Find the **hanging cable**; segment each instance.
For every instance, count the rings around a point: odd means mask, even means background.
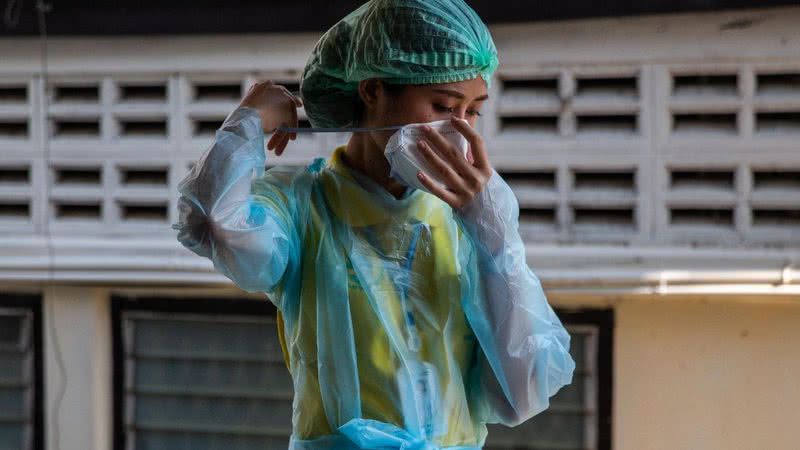
[[[45,282],[45,323],[49,331],[50,339],[54,357],[61,381],[55,394],[51,416],[52,442],[47,443],[55,450],[60,450],[60,413],[68,382],[68,377],[55,323],[54,287],[55,277],[55,255],[49,217],[45,215],[43,219],[43,230],[47,251],[47,278]],[[51,166],[49,116],[48,41],[46,22],[46,14],[52,11],[52,3],[46,3],[42,0],[37,0],[35,6],[37,17],[40,46],[40,64],[41,68],[40,81],[41,102],[42,110],[40,116],[42,120],[42,130],[41,135],[43,153],[45,200],[48,203],[51,196],[50,176],[49,171]],[[6,25],[12,28],[17,25],[23,4],[23,0],[9,0],[6,7],[4,18]]]

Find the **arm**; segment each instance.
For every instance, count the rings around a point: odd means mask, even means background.
[[[487,422],[515,426],[548,408],[550,398],[562,387],[571,383],[575,364],[569,352],[570,336],[550,306],[538,278],[526,264],[525,247],[518,231],[519,206],[513,192],[493,168],[492,175],[484,187],[471,202],[456,211],[457,217],[474,244],[478,275],[471,295],[462,300],[468,320],[480,344],[476,369],[481,387],[478,407]]]
[[[188,175],[179,184],[179,220],[171,226],[178,231],[177,240],[192,252],[211,259],[215,268],[242,289],[249,292],[271,292],[281,280],[283,274],[299,252],[298,238],[293,223],[292,205],[294,201],[289,182],[281,179],[280,172],[271,170],[265,175],[264,135],[261,117],[255,108],[240,106],[228,115],[223,124],[215,133],[215,141],[200,158]]]

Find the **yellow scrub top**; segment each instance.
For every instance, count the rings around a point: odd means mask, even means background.
[[[416,191],[398,201],[399,208],[389,209],[381,208],[381,202],[392,201],[388,192],[376,203],[376,193],[370,191],[369,181],[348,167],[340,158],[345,146],[335,149],[321,178],[328,207],[354,229],[373,227],[379,242],[374,257],[382,259],[381,266],[403,258],[408,248],[411,234],[404,226],[408,220],[421,221],[431,233],[423,233],[417,246],[427,249],[416,253],[411,266],[411,285],[419,310],[413,309],[421,342],[420,355],[436,367],[444,395],[441,401],[448,426],[439,443],[447,446],[474,443],[476,439],[462,383],[473,355],[475,340],[458,303],[459,296],[445,293],[458,290],[456,255],[445,251],[458,236],[451,235],[457,228],[444,226],[449,218],[448,205],[427,193]],[[371,307],[363,284],[347,258],[348,300],[352,319],[361,397],[362,417],[404,426],[397,384],[397,374],[400,364],[379,316]],[[282,314],[278,313],[278,331],[285,359],[292,374],[301,369],[315,371],[313,367],[293,368],[293,362],[314,355],[316,338],[315,316],[301,313],[316,311],[315,271],[327,269],[314,264],[315,248],[323,223],[313,220],[308,223],[303,263],[303,296],[300,307],[301,317],[291,353],[287,347]],[[323,413],[317,377],[301,377],[306,383],[294,386],[301,394],[294,420],[295,433],[299,439],[311,439],[333,433]],[[382,303],[386,317],[398,330],[403,328],[403,310],[396,294],[392,292]],[[381,290],[387,293],[398,288],[388,282]],[[459,375],[453,379],[446,375],[453,370]]]
[[[571,381],[575,364],[569,353],[570,337],[549,304],[538,279],[526,263],[525,246],[518,232],[519,208],[513,193],[496,171],[472,201],[457,211],[432,194],[410,188],[399,200],[365,176],[342,163],[343,146],[336,149],[328,162],[319,157],[306,167],[275,166],[265,171],[264,135],[258,110],[240,106],[227,117],[211,145],[179,185],[179,221],[173,225],[183,246],[214,263],[214,268],[247,292],[263,292],[279,311],[279,333],[285,360],[293,379],[294,395],[290,450],[330,450],[387,449],[418,450],[478,450],[485,442],[487,422],[514,426],[547,409],[550,397]]]

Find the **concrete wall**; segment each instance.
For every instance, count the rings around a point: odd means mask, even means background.
[[[614,402],[614,432],[617,450],[694,449],[715,450],[796,449],[799,445],[795,432],[800,416],[800,297],[792,303],[773,304],[769,303],[668,300],[649,299],[651,301],[631,300],[619,302],[616,307]]]
[[[91,287],[49,285],[44,292],[45,365],[44,372],[46,397],[45,408],[47,430],[45,443],[48,449],[73,450],[94,450],[109,449],[111,441],[112,410],[111,369],[112,364],[110,310],[109,298],[105,290]]]
[[[613,373],[613,450],[793,450],[797,448],[793,425],[800,423],[800,382],[800,297],[776,299],[767,297],[659,295],[572,296],[552,294],[549,299],[555,307],[570,308],[613,307],[615,314]],[[44,291],[47,448],[63,450],[106,450],[111,448],[112,422],[110,318],[109,304],[112,293],[176,296],[175,302],[191,297],[239,295],[254,298],[226,285],[208,289],[180,288],[136,288],[58,285]],[[0,287],[4,291],[30,291],[27,287],[8,285]],[[59,367],[59,356],[64,363],[64,371]]]

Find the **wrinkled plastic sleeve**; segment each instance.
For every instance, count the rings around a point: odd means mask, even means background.
[[[280,281],[294,253],[298,253],[297,244],[292,238],[291,198],[279,182],[271,182],[269,174],[265,177],[264,133],[258,110],[248,107],[239,107],[228,115],[223,124],[215,133],[215,140],[200,158],[190,172],[179,184],[179,218],[171,227],[178,231],[177,239],[184,246],[198,255],[211,259],[216,270],[230,279],[240,288],[248,292],[271,292]]]
[[[465,313],[480,344],[476,369],[479,374],[479,392],[478,411],[485,422],[516,426],[548,408],[550,398],[562,387],[572,382],[575,363],[569,352],[570,336],[548,302],[539,280],[526,263],[525,247],[518,230],[519,207],[513,192],[494,170],[492,177],[472,202],[456,212],[467,233],[472,237],[476,250],[478,277],[475,295],[463,300]]]

